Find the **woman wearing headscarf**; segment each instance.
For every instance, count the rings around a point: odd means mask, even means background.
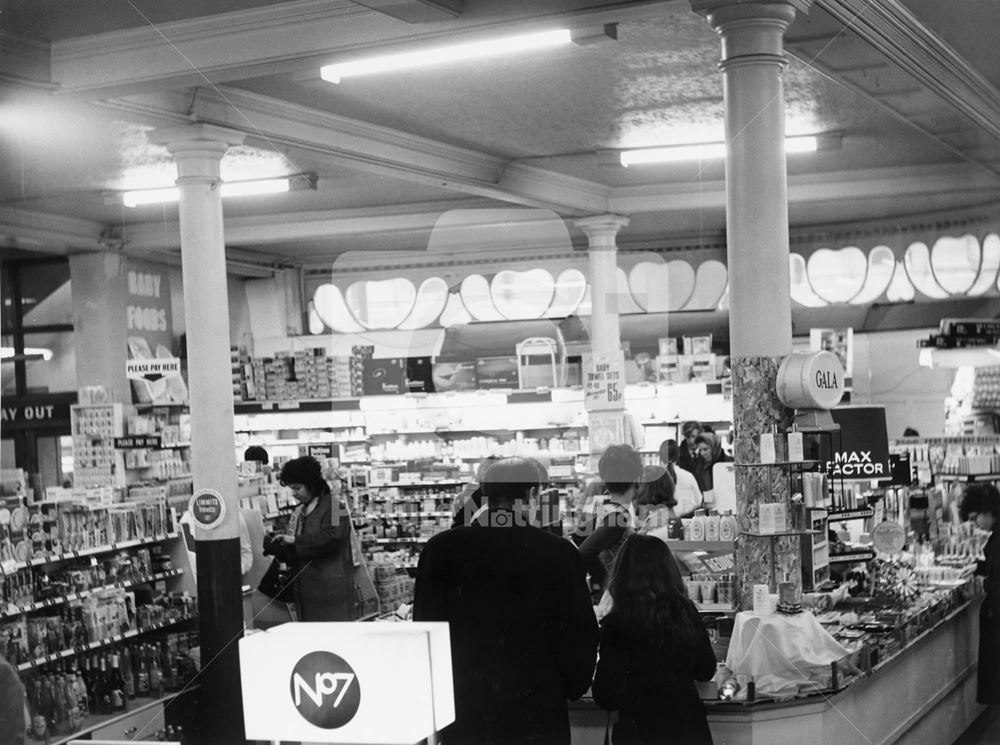
[[[712,491],[714,487],[713,478],[713,468],[716,463],[732,460],[723,450],[718,434],[703,432],[694,439],[698,458],[695,467],[694,474],[702,493]]]

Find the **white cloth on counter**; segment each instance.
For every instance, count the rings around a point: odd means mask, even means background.
[[[828,633],[810,611],[789,615],[774,613],[765,616],[744,611],[737,613],[725,664],[735,675],[753,675],[757,697],[788,698],[800,694],[829,688],[831,680],[831,662],[843,660],[850,652]]]

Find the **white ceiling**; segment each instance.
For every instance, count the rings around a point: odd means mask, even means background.
[[[599,151],[722,134],[722,82],[718,70],[719,40],[688,2],[533,0],[443,2],[463,12],[412,24],[348,0],[172,0],[0,0],[0,251],[30,250],[56,254],[114,245],[134,255],[176,259],[179,241],[175,206],[126,209],[113,197],[131,167],[163,165],[169,156],[145,140],[149,128],[198,120],[246,131],[248,146],[234,154],[233,162],[260,161],[260,150],[275,156],[281,171],[317,174],[317,188],[271,197],[225,201],[226,233],[230,255],[247,264],[324,266],[344,251],[425,250],[436,219],[449,209],[536,206],[551,209],[567,220],[574,243],[586,244],[572,218],[609,211],[629,215],[632,223],[618,236],[622,245],[718,244],[724,240],[724,182],[719,163],[629,168],[601,165]],[[789,215],[792,229],[996,209],[1000,186],[1000,54],[991,37],[1000,24],[1000,5],[990,0],[817,0],[787,34],[786,119],[788,132],[841,132],[842,148],[789,158]],[[327,83],[318,79],[319,65],[386,49],[419,48],[438,41],[561,26],[598,29],[617,23],[617,40],[522,54],[514,58]],[[381,0],[381,6],[433,14],[432,1]]]

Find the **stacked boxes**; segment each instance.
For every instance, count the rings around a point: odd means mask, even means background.
[[[364,384],[365,360],[371,360],[374,356],[374,346],[370,345],[363,346],[353,346],[349,366],[351,386],[351,396],[360,396],[364,395]]]
[[[327,355],[324,348],[316,347],[290,353],[281,351],[273,357],[250,357],[237,350],[231,350],[233,366],[233,391],[236,399],[245,401],[256,400],[269,401],[341,398],[357,395],[352,379],[353,366],[351,357]]]
[[[254,381],[253,361],[246,346],[231,347],[231,362],[233,393],[235,399],[247,401],[257,399],[257,393]]]
[[[376,590],[383,610],[395,608],[404,603],[413,603],[414,579],[408,576],[405,570],[401,572],[395,564],[379,563],[373,562],[370,566]]]
[[[293,358],[293,376],[296,383],[297,398],[302,399],[331,398],[331,393],[328,358],[323,348],[314,348],[295,352]]]

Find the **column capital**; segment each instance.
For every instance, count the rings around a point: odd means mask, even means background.
[[[692,10],[700,15],[707,16],[725,8],[739,8],[748,18],[758,14],[766,14],[774,9],[767,6],[779,6],[783,5],[790,6],[793,12],[808,13],[813,4],[814,0],[689,0]]]
[[[230,147],[242,144],[246,135],[241,131],[199,122],[188,124],[158,128],[148,135],[151,143],[165,146],[177,162],[179,180],[188,180],[214,182],[219,178],[219,163]]]
[[[585,217],[574,221],[574,226],[582,229],[589,239],[589,249],[604,248],[616,249],[616,237],[621,228],[629,224],[630,218],[622,215],[612,214],[605,214]]]

